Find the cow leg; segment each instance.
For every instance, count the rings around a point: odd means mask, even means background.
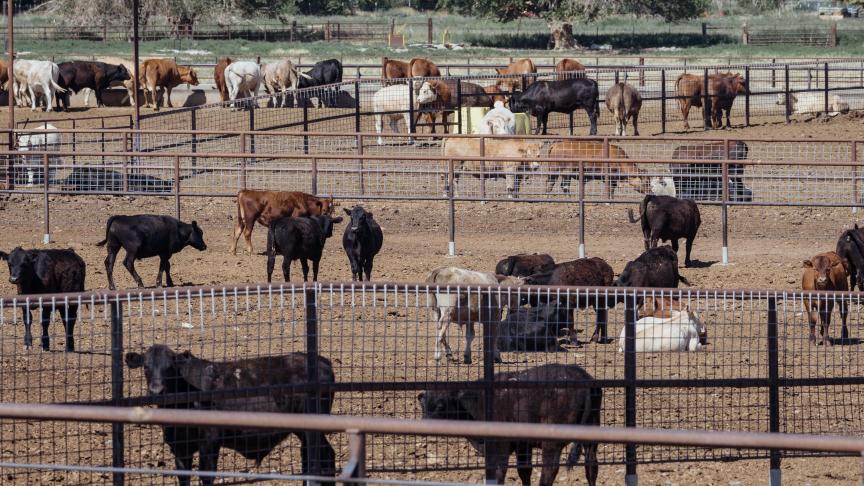
[[[842,322],[841,339],[845,341],[849,339],[849,334],[847,326],[848,306],[844,299],[839,303],[840,309],[840,313]]]
[[[806,299],[804,303],[805,311],[807,313],[809,328],[809,342],[812,344],[816,344],[815,329],[816,323],[819,318],[818,313],[814,311],[814,307],[818,310],[818,302],[812,300],[806,301]]]
[[[236,255],[237,244],[241,235],[243,232],[244,225],[241,216],[238,214],[235,226],[232,245],[231,250],[232,255]]]
[[[32,316],[32,311],[28,308],[23,308],[22,310],[24,325],[24,341],[25,349],[32,349],[32,336],[31,332]]]
[[[356,281],[358,280],[362,281],[362,271],[358,257],[354,254],[352,252],[349,256],[349,262],[351,267],[352,277],[352,281]]]
[[[214,441],[207,441],[201,448],[199,452],[199,469],[202,471],[210,471],[214,472],[218,470],[218,460],[220,445],[215,439]],[[203,486],[212,486],[214,482],[214,477],[202,477],[199,478]]]
[[[830,346],[833,344],[830,337],[829,332],[830,323],[834,305],[833,300],[826,299],[820,306],[822,325],[822,330],[821,343],[826,346]]]
[[[530,486],[532,467],[531,461],[532,457],[531,450],[527,443],[518,443],[516,450],[516,463],[517,471],[523,486]]]
[[[167,287],[173,287],[174,285],[173,280],[170,274],[170,255],[166,255],[168,256],[160,257],[160,267],[164,266],[164,270],[165,274]]]
[[[538,128],[542,128],[542,133],[543,135],[547,135],[548,122],[548,113],[543,113],[542,115],[538,115]]]
[[[285,282],[290,282],[290,272],[291,260],[288,256],[283,256],[282,266],[283,274],[283,278]]]
[[[673,251],[677,254],[679,247],[678,239],[676,238],[675,238],[670,241]]]
[[[110,290],[117,290],[113,279],[113,271],[116,259],[117,254],[120,248],[119,246],[113,246],[109,241],[107,249],[108,252],[105,261],[105,268]]]
[[[726,120],[726,128],[731,128],[730,116],[731,108],[730,106],[730,108],[725,110]]]
[[[244,223],[243,233],[244,239],[246,243],[246,250],[249,255],[253,255],[252,239],[251,241],[253,226],[254,228],[254,218],[250,221],[247,217],[247,219]]]
[[[597,449],[598,447],[596,443],[592,443],[588,444],[583,444],[585,455],[585,473],[588,486],[596,486],[597,479],[599,468],[597,457]]]
[[[371,280],[371,275],[373,267],[373,258],[371,257],[364,262],[363,268],[365,273],[366,278],[366,282]]]
[[[31,100],[31,111],[36,111],[36,107],[37,99],[35,94],[32,88],[28,84],[28,92],[30,96]]]
[[[172,451],[175,457],[175,468],[179,471],[192,471],[194,450],[186,451],[184,446],[184,451],[181,453],[177,451],[176,452],[172,446]],[[178,475],[178,486],[189,486],[191,482],[191,477],[186,475]]]
[[[681,105],[682,116],[684,120],[684,128],[689,130],[690,129],[689,120],[689,112],[691,107],[690,104],[685,102]]]
[[[542,443],[542,458],[543,462],[540,482],[540,486],[552,486],[559,471],[559,465],[562,448],[561,443],[547,441]]]
[[[168,86],[165,87],[166,97],[167,107],[172,108],[173,108],[173,106],[171,100],[171,95],[172,87]]]
[[[694,236],[686,239],[686,248],[685,263],[685,267],[690,267],[692,261],[691,256],[692,249],[694,238],[695,240],[695,234]]]
[[[268,251],[267,258],[266,270],[267,274],[267,282],[270,283],[272,282],[272,274],[274,269],[276,253],[275,249],[272,251]]]
[[[551,193],[555,185],[556,180],[559,176],[559,175],[551,172],[547,175],[546,188],[546,193]],[[562,192],[564,188],[563,188],[565,177],[561,175],[562,179]]]
[[[434,353],[434,358],[437,362],[441,357],[441,345],[446,349],[446,355],[448,358],[452,356],[452,351],[446,337],[448,328],[450,323],[449,316],[449,311],[443,311],[439,308],[435,310],[438,312],[437,327],[437,335]]]
[[[598,105],[595,103],[593,107],[586,107],[586,111],[590,122],[590,128],[589,135],[596,135],[597,133],[598,109]],[[545,135],[545,129],[544,132]]]
[[[69,304],[66,308],[62,315],[64,323],[66,343],[65,348],[66,352],[74,352],[75,348],[74,337],[74,328],[78,314],[78,304]]]
[[[406,126],[406,130],[409,134],[413,134],[416,130],[412,131],[411,126],[411,122],[410,113],[404,113],[404,119]],[[392,131],[398,133],[398,118],[391,117],[391,127]],[[411,145],[415,143],[414,137],[409,135],[408,144]]]
[[[50,325],[52,313],[52,306],[43,306],[41,309],[41,317],[40,315],[42,331],[41,342],[43,351],[48,351],[50,348],[50,339],[48,330]]]
[[[465,348],[463,352],[463,360],[464,364],[472,364],[471,348],[473,341],[475,337],[475,330],[473,322],[469,322],[465,324]]]
[[[637,113],[635,114],[634,114],[632,119],[633,131],[633,135],[635,136],[639,136],[638,125],[638,113]]]
[[[144,287],[143,281],[140,276],[137,272],[134,266],[135,254],[137,252],[137,248],[128,248],[126,255],[124,259],[124,264],[125,268],[129,271],[136,283],[139,288]]]
[[[301,258],[300,261],[303,274],[303,281],[306,282],[308,281],[309,267],[308,262],[306,258]]]
[[[313,259],[312,261],[313,277],[313,282],[317,282],[318,280],[319,268],[320,260],[318,259]]]
[[[101,107],[105,105],[104,104],[102,100],[102,92],[98,87],[95,91],[95,95],[97,107]]]

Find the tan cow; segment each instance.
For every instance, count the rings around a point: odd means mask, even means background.
[[[553,190],[556,179],[560,176],[562,190],[565,194],[570,192],[570,184],[573,179],[579,180],[579,160],[584,161],[583,167],[586,183],[592,180],[602,180],[605,184],[607,197],[612,198],[616,189],[621,182],[625,182],[638,192],[644,194],[650,191],[650,180],[635,164],[627,162],[597,162],[585,159],[594,159],[603,158],[603,143],[598,141],[560,141],[552,144],[548,153],[548,158],[573,158],[573,162],[542,162],[544,170],[548,170],[546,189],[547,194]],[[610,144],[608,158],[613,159],[628,159],[627,154],[619,146]]]
[[[834,252],[825,252],[803,261],[804,272],[802,279],[802,290],[807,291],[848,291],[847,270],[847,263]],[[829,297],[815,297],[805,296],[802,300],[805,312],[808,316],[810,333],[809,337],[810,343],[816,343],[815,327],[817,320],[821,320],[821,339],[819,343],[829,346],[833,344],[829,334],[829,328],[835,300]],[[840,313],[842,321],[842,339],[848,339],[847,321],[848,309],[846,302],[840,299]]]
[[[484,173],[483,178],[505,178],[508,197],[513,198],[517,197],[525,172],[539,169],[540,165],[537,159],[540,155],[543,145],[542,141],[514,139],[485,139],[483,155],[493,160],[486,160],[484,164],[476,160],[463,160],[459,157],[476,157],[481,155],[480,138],[447,138],[443,145],[443,155],[445,159],[453,159],[457,161],[454,165],[455,172],[454,177],[456,183],[462,172],[467,172],[476,177],[481,177],[481,168]],[[516,161],[495,161],[494,157],[516,158],[521,159]]]
[[[144,93],[145,103],[147,107],[151,106],[147,96],[149,92],[155,110],[159,110],[159,105],[157,97],[157,88],[164,88],[166,92],[167,102],[167,107],[173,107],[170,97],[172,89],[184,83],[196,86],[199,84],[196,71],[192,68],[183,66],[178,66],[174,60],[170,59],[150,59],[144,61],[141,75],[142,79],[140,83]]]
[[[512,92],[518,87],[522,91],[535,81],[535,76],[526,76],[523,83],[522,74],[536,74],[537,70],[535,64],[528,58],[513,61],[507,68],[496,68],[497,74],[509,76],[503,79],[499,79],[496,84],[501,91]]]
[[[287,59],[286,59],[262,65],[261,69],[263,78],[263,84],[266,92],[273,95],[272,100],[273,107],[277,106],[277,101],[281,95],[281,107],[286,107],[288,98],[288,91],[296,91],[299,85],[299,78],[304,77],[311,80],[310,76],[296,69],[292,62]]]
[[[580,71],[585,71],[585,66],[574,59],[564,58],[556,64],[555,69],[557,79],[560,80],[568,79],[577,75],[573,72]]]

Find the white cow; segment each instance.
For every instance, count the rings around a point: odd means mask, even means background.
[[[264,88],[267,93],[272,95],[272,103],[274,107],[278,106],[285,107],[287,103],[287,91],[295,91],[299,83],[299,77],[303,77],[311,79],[308,75],[297,70],[290,60],[285,59],[276,62],[264,64],[261,67]],[[277,100],[281,94],[281,105]]]
[[[650,189],[652,194],[657,195],[661,195],[677,197],[677,193],[673,178],[668,176],[661,177],[650,177]]]
[[[790,93],[789,97],[790,103],[790,114],[794,115],[799,114],[816,114],[825,112],[825,100],[824,93],[808,92],[803,93]],[[830,94],[828,98],[828,116],[835,116],[842,113],[847,113],[850,109],[849,104],[838,95],[834,94]],[[786,100],[785,94],[779,93],[777,104],[785,106]]]
[[[225,70],[226,87],[231,101],[235,101],[240,93],[249,92],[253,96],[257,96],[262,80],[261,68],[257,63],[250,61],[236,61],[227,66]],[[237,108],[236,104],[232,102],[231,106]],[[257,102],[254,99],[252,102],[257,106]]]
[[[637,320],[635,328],[635,352],[658,352],[697,351],[701,349],[700,335],[705,335],[707,332],[697,313],[691,310],[686,305],[684,310],[673,310],[669,318],[647,317]],[[622,328],[619,341],[619,352],[623,352],[626,328]]]
[[[516,126],[516,118],[515,114],[504,106],[503,101],[495,101],[493,109],[489,110],[483,117],[478,127],[478,133],[483,134],[515,134]]]
[[[35,151],[59,151],[61,140],[60,134],[56,132],[57,128],[53,125],[49,123],[44,123],[43,125],[33,128],[34,131],[45,131],[45,133],[38,132],[25,134],[18,137],[18,150],[22,152]],[[43,172],[43,160],[42,156],[22,156],[21,160],[27,167],[27,185],[33,185],[36,179],[40,179],[35,174]],[[48,179],[49,185],[54,179],[54,175],[56,172],[56,166],[61,163],[61,159],[59,155],[49,156],[49,168]]]
[[[27,92],[27,79],[31,64],[34,61],[18,59],[14,61],[13,75],[14,73],[13,90],[15,96],[16,106],[21,107],[27,106],[31,103],[29,95]]]
[[[45,105],[45,111],[52,111],[55,95],[59,93],[64,93],[67,91],[57,84],[59,77],[59,69],[58,65],[50,61],[31,61],[26,79],[28,93],[31,99],[31,110],[35,112],[39,98],[43,100]]]
[[[474,322],[496,325],[501,321],[503,308],[518,306],[518,300],[515,294],[511,295],[504,290],[500,294],[505,301],[499,302],[499,293],[486,291],[444,292],[445,286],[461,284],[520,285],[525,281],[518,277],[506,277],[484,272],[479,272],[453,267],[441,267],[432,271],[425,282],[431,286],[438,287],[438,292],[430,292],[427,298],[432,317],[437,322],[437,333],[434,356],[435,360],[441,360],[441,345],[445,348],[447,357],[452,357],[452,351],[447,340],[447,330],[451,321],[465,327],[465,346],[463,357],[466,364],[471,364],[471,346],[475,335]],[[493,344],[495,360],[500,362],[500,354],[497,348],[497,344]]]
[[[399,133],[398,124],[400,118],[405,120],[407,130],[411,132],[409,85],[405,84],[397,84],[382,88],[373,95],[373,110],[375,111],[376,131],[379,135],[376,143],[383,145],[383,139],[380,135],[383,129],[383,118],[388,117],[391,130],[395,133]],[[418,110],[420,104],[433,102],[438,97],[428,82],[424,82],[420,88],[413,97],[414,111]],[[414,143],[413,137],[409,137],[409,145]]]

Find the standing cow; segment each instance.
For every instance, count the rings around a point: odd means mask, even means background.
[[[225,71],[228,65],[230,65],[233,61],[229,56],[218,60],[214,68],[214,80],[215,86],[220,95],[221,101],[224,102],[229,100],[229,96],[226,83],[225,75]]]
[[[257,95],[262,83],[262,76],[260,67],[257,63],[250,61],[236,61],[227,66],[225,70],[225,79],[229,97],[232,102],[232,108],[238,108],[236,101],[242,94],[249,93],[253,98],[248,102],[257,107]]]
[[[367,281],[371,280],[374,258],[383,246],[383,233],[378,223],[374,220],[371,212],[367,212],[362,206],[357,205],[350,209],[344,208],[345,213],[350,217],[350,224],[346,226],[343,235],[343,247],[348,257],[352,273],[352,280],[363,281],[364,272]]]
[[[625,83],[615,83],[607,92],[605,102],[607,109],[614,115],[616,122],[616,136],[626,136],[626,127],[629,120],[632,119],[633,127],[633,135],[638,137],[638,118],[642,103],[642,97],[638,90],[630,85]]]
[[[676,80],[676,95],[681,112],[684,119],[684,128],[689,130],[689,112],[691,107],[702,107],[710,113],[710,126],[714,128],[722,128],[722,112],[726,113],[726,128],[730,127],[730,113],[735,97],[739,94],[747,93],[747,81],[738,73],[727,72],[708,76],[708,106],[703,107],[704,86],[705,82],[704,77],[686,73],[679,76]]]
[[[864,291],[864,229],[860,229],[856,223],[854,228],[844,231],[838,239],[835,251],[841,259],[845,261],[849,275],[849,289],[855,290],[857,284],[859,291]]]
[[[677,253],[679,246],[677,241],[681,238],[686,238],[686,250],[685,267],[691,267],[691,257],[692,245],[701,224],[700,212],[696,203],[692,200],[680,199],[670,196],[646,195],[640,206],[640,218],[635,218],[632,210],[628,210],[628,218],[631,223],[641,222],[645,247],[646,250],[657,247],[658,240],[671,241],[672,249]]]
[[[312,69],[303,74],[299,74],[298,83],[298,88],[307,88],[337,84],[342,82],[343,72],[343,67],[340,61],[336,59],[330,59],[328,60],[316,62]],[[339,93],[340,91],[338,87],[328,87],[317,90],[305,90],[298,94],[298,102],[305,107],[311,97],[317,98],[317,107],[335,107],[339,99]]]
[[[535,130],[535,134],[542,131],[543,136],[547,134],[549,114],[553,112],[569,114],[578,108],[584,108],[590,121],[590,135],[596,135],[599,112],[599,92],[597,82],[590,79],[577,78],[568,80],[554,81],[539,81],[534,83],[523,92],[514,94],[511,101],[511,107],[514,112],[522,112],[529,113],[537,118],[538,125]]]
[[[525,58],[514,61],[505,68],[496,68],[497,74],[503,77],[496,82],[496,87],[503,92],[508,93],[512,93],[518,88],[523,91],[529,87],[536,79],[537,68],[532,60]]]
[[[31,61],[26,76],[27,89],[31,103],[31,111],[35,111],[39,100],[43,100],[45,111],[51,112],[55,100],[55,96],[59,96],[65,93],[67,90],[58,84],[60,70],[58,65],[50,61]]]
[[[408,132],[413,134],[411,115],[411,110],[418,111],[421,104],[434,102],[437,95],[432,89],[429,82],[424,82],[417,93],[413,94],[413,108],[409,85],[402,84],[383,87],[373,95],[373,109],[375,113],[375,122],[376,132],[379,136],[377,141],[379,145],[384,145],[384,140],[380,135],[383,130],[384,117],[388,119],[391,130],[395,133],[399,133],[398,123],[400,119],[404,119]],[[408,143],[413,144],[415,139],[409,136]]]
[[[97,107],[104,106],[102,97],[105,90],[114,83],[122,83],[132,78],[126,66],[121,64],[113,65],[100,62],[78,61],[59,63],[59,77],[58,84],[67,90],[61,95],[57,96],[59,110],[61,101],[64,110],[68,111],[69,105],[70,92],[78,92],[86,89],[94,91]],[[87,100],[85,97],[85,106]]]
[[[802,290],[807,291],[847,291],[847,271],[845,262],[834,252],[825,252],[803,261],[804,271],[802,278]],[[815,296],[807,295],[802,298],[804,309],[807,314],[810,332],[809,339],[811,343],[816,344],[815,328],[817,320],[821,321],[821,336],[819,343],[830,347],[833,343],[829,335],[829,329],[835,298],[828,296]],[[846,301],[840,298],[839,303],[842,322],[842,339],[848,339],[849,335],[847,325],[848,307]]]
[[[158,111],[160,103],[157,97],[157,88],[164,88],[168,107],[173,107],[171,100],[172,89],[184,83],[195,86],[199,84],[197,73],[193,68],[177,65],[173,59],[149,59],[144,61],[140,75],[142,79],[139,83],[143,92],[146,107],[151,107],[151,101],[153,109]]]
[[[300,260],[303,272],[303,282],[308,280],[309,267],[307,260],[312,260],[313,281],[318,281],[319,266],[326,240],[333,235],[333,225],[343,221],[342,217],[332,218],[328,215],[317,215],[308,217],[283,217],[273,220],[269,226],[267,240],[267,282],[271,283],[276,254],[281,254],[283,258],[282,270],[285,282],[290,282],[290,266],[293,260]]]

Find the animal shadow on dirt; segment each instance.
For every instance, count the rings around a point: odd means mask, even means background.
[[[715,260],[709,261],[703,261],[693,259],[695,260],[691,260],[691,264],[688,268],[695,268],[699,269],[704,268],[709,268],[720,262]]]

